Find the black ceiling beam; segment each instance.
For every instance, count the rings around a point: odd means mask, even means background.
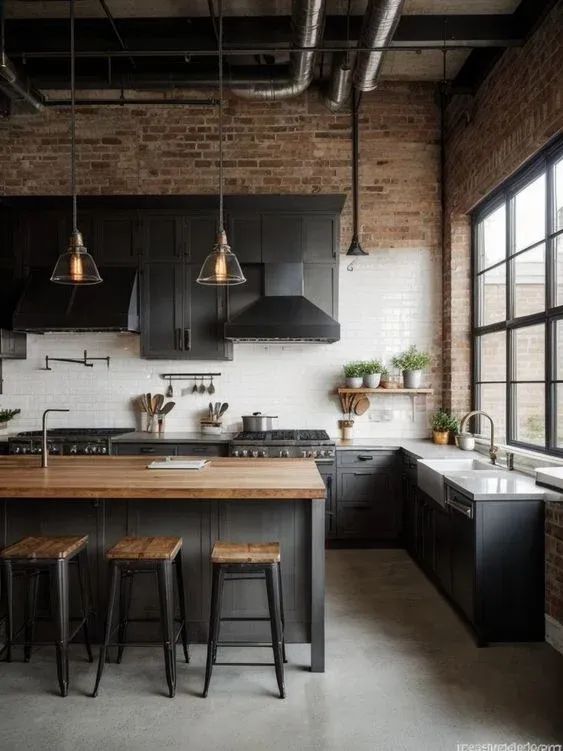
[[[504,53],[506,47],[499,45],[484,49],[473,49],[452,83],[451,93],[461,92],[465,93],[470,92],[474,93],[492,70]],[[509,16],[511,28],[514,30],[514,34],[524,41],[531,36],[557,2],[557,0],[521,0],[520,4],[511,16]]]
[[[401,18],[392,46],[399,48],[406,46],[441,47],[445,39],[447,46],[514,46],[521,43],[521,37],[508,15],[462,15],[445,17],[428,15],[407,16]],[[120,34],[127,40],[127,49],[139,53],[152,50],[216,50],[216,38],[208,18],[166,18],[134,19],[119,19]],[[68,22],[63,19],[11,19],[6,22],[6,41],[8,53],[14,57],[29,56],[49,52],[66,52],[68,45]],[[291,20],[288,16],[226,18],[224,22],[224,43],[226,48],[232,47],[252,49],[289,50],[291,42]],[[123,51],[107,21],[103,19],[79,19],[76,24],[77,51]],[[324,46],[341,45],[346,42],[346,27],[341,16],[329,16],[326,21]],[[352,46],[356,46],[361,24],[361,17],[354,17],[351,23],[350,38]]]

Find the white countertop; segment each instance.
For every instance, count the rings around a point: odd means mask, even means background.
[[[476,501],[491,501],[537,499],[542,500],[545,496],[545,490],[535,484],[534,479],[515,471],[509,471],[492,469],[469,472],[458,472],[443,475],[448,485],[458,490],[466,496]]]

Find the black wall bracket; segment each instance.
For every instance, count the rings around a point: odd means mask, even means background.
[[[105,361],[109,369],[110,363],[110,357],[89,357],[87,354],[87,350],[84,350],[84,354],[82,359],[66,358],[60,358],[45,356],[45,366],[42,370],[52,370],[49,363],[56,362],[60,362],[78,364],[88,367],[93,367],[95,361]]]

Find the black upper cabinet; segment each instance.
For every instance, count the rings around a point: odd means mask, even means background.
[[[241,214],[230,214],[227,218],[227,223],[228,241],[241,264],[248,263],[261,263],[262,259],[262,224],[260,215],[243,213]]]
[[[185,254],[185,222],[182,216],[172,212],[145,212],[142,216],[142,240],[143,254],[146,261],[180,260]]]
[[[201,265],[205,259],[212,251],[215,244],[217,232],[217,214],[203,214],[190,216],[185,218],[186,246],[185,257],[192,263],[197,263]]]
[[[148,263],[143,267],[141,294],[141,353],[146,358],[181,358],[183,353],[184,325],[183,291],[184,283],[184,264],[178,263]]]
[[[137,266],[142,245],[142,239],[140,235],[140,222],[136,211],[129,212],[111,212],[99,213],[94,216],[94,237],[91,242],[92,252],[96,261],[102,266]]]
[[[304,263],[304,293],[305,297],[316,305],[329,315],[337,319],[338,317],[338,267],[334,264]]]
[[[294,262],[303,262],[302,234],[302,216],[298,214],[263,214],[262,219],[262,262],[267,263]]]
[[[32,267],[50,267],[54,266],[58,257],[68,246],[69,235],[65,235],[66,223],[66,215],[60,210],[50,210],[22,214],[17,217],[15,227],[14,240],[16,252],[20,251],[23,266],[28,269]]]
[[[333,216],[319,215],[303,216],[302,223],[303,251],[303,259],[305,263],[326,263],[332,261],[338,257],[338,248],[336,234],[336,223]]]

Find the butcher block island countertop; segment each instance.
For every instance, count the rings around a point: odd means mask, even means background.
[[[90,499],[115,498],[162,500],[169,499],[243,500],[262,499],[282,500],[321,499],[325,498],[325,486],[313,460],[301,459],[269,459],[213,458],[200,470],[149,470],[147,457],[49,457],[47,468],[40,468],[40,457],[12,457],[0,457],[0,498]]]

